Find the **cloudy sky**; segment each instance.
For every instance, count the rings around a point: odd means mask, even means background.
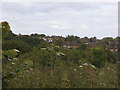
[[[86,37],[84,36],[92,37],[96,36],[97,38],[110,37],[114,37],[118,36],[118,7],[117,2],[72,2],[9,2],[5,2],[3,3],[2,4],[2,17],[0,16],[2,19],[0,21],[7,21],[10,23],[11,29],[14,33],[19,34],[19,33],[24,34],[39,33],[39,34],[67,36],[68,35],[76,35],[80,37]]]

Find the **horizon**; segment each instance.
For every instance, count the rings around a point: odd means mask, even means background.
[[[117,12],[118,14],[117,8],[118,10],[117,3],[118,2],[101,2],[103,3],[97,2],[85,2],[87,3],[81,2],[73,2],[75,3],[67,2],[56,2],[48,3],[38,2],[40,3],[32,2],[34,3],[28,2],[24,3],[20,2],[19,3],[15,2],[6,2],[2,3],[2,12],[4,16],[2,16],[2,20],[0,21],[8,21],[11,27],[12,32],[16,34],[28,35],[36,33],[41,34],[52,36],[52,35],[61,36],[66,37],[64,36],[72,35],[80,37],[95,37],[99,39],[101,39],[105,37],[110,37],[115,38],[119,36],[118,33],[118,22],[117,24],[118,17]]]
[[[98,38],[95,36],[91,37],[85,36],[83,37],[77,36],[78,37],[81,39],[87,37],[88,39],[93,38],[97,38],[95,39],[101,40],[105,38],[111,38],[116,39],[114,38],[120,37],[120,36],[113,37],[109,37],[108,35],[108,37]],[[26,35],[31,36],[33,34],[43,35],[42,34],[44,33],[35,33],[27,34],[23,34],[19,33],[19,34],[14,33],[14,34],[19,36],[20,35],[24,35],[22,36]],[[77,35],[68,35],[64,36],[56,35],[49,35],[43,34],[47,37],[48,36],[52,37],[53,36],[57,36],[65,38],[68,36],[75,36]]]

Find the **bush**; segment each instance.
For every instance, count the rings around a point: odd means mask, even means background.
[[[31,47],[27,44],[24,42],[20,40],[3,40],[2,46],[3,50],[17,49],[21,52],[23,53],[27,52],[31,50]]]
[[[97,67],[99,67],[99,68],[103,66],[104,66],[105,63],[107,59],[107,55],[103,47],[95,47],[97,48],[93,48],[93,50],[91,51],[93,51],[91,59],[91,63]]]

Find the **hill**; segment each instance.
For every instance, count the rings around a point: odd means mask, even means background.
[[[90,38],[84,37],[86,38],[81,38],[77,36],[71,35],[66,36],[68,37],[54,36],[47,36],[43,34],[20,35],[15,35],[17,34],[12,33],[9,23],[5,21],[6,22],[1,22],[0,27],[1,28],[3,37],[2,38],[2,61],[3,67],[2,71],[3,77],[3,88],[117,88],[118,86],[118,67],[117,69],[118,61],[118,56],[119,52],[118,45],[118,41],[119,37],[114,38],[108,37],[106,37],[100,40],[95,37]]]

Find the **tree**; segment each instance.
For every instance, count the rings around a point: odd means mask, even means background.
[[[87,45],[83,43],[81,43],[78,48],[80,50],[86,50],[87,49]]]
[[[39,37],[45,37],[47,35],[43,34],[39,34]]]
[[[16,51],[12,50],[6,50],[8,51],[4,51],[4,55],[6,55],[10,58],[15,58],[18,54]]]
[[[62,39],[58,38],[55,42],[55,45],[60,46],[62,46],[64,42]]]
[[[97,48],[93,48],[92,52],[93,50],[91,61],[91,63],[97,67],[99,67],[99,68],[103,66],[104,66],[105,63],[107,59],[107,55],[103,47],[95,47]]]
[[[31,50],[31,47],[23,41],[21,40],[3,40],[2,46],[3,50],[17,49],[22,53],[23,53],[27,52]]]
[[[112,51],[107,50],[107,62],[112,63],[116,63],[118,59],[118,53],[117,52],[115,53],[110,52]]]
[[[2,33],[2,39],[10,40],[10,39],[14,38],[15,34],[14,35],[10,29],[10,26],[8,22],[6,21],[2,22],[0,24],[0,30]]]
[[[14,39],[21,40],[25,42],[26,43],[31,46],[35,46],[41,42],[43,41],[37,38],[34,38],[28,35],[20,35],[22,36],[18,36],[14,37]]]
[[[72,35],[68,35],[65,39],[65,41],[71,41],[69,42],[79,41],[81,39],[79,37]]]
[[[8,22],[4,21],[5,22],[1,22],[0,25],[2,32],[2,36],[5,37],[7,36],[10,30],[10,27]]]

